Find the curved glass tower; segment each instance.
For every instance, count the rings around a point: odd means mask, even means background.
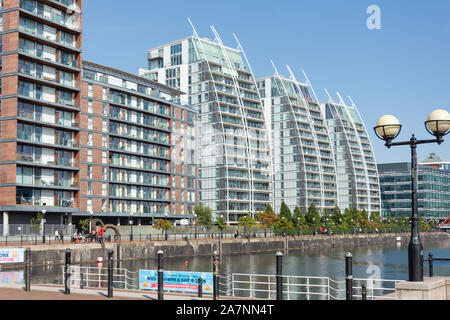
[[[263,109],[253,74],[242,50],[224,46],[218,34],[212,26],[215,37],[214,41],[200,37],[195,33],[190,37],[150,50],[148,54],[149,70],[140,70],[140,75],[165,83],[187,93],[180,98],[199,111],[200,136],[199,141],[199,201],[211,208],[215,217],[223,216],[227,222],[236,223],[241,216],[264,210],[267,204],[271,203],[271,160]]]
[[[360,210],[366,210],[368,213],[381,211],[381,204],[379,178],[376,162],[371,143],[368,136],[367,131],[355,104],[347,105],[339,95],[339,102],[334,102],[330,96],[330,101],[321,105],[325,113],[330,135],[334,149],[337,175],[338,195],[338,205],[341,209],[350,208],[356,208]]]
[[[300,83],[292,74],[291,79],[280,76],[276,71],[277,75],[267,77],[258,81],[258,85],[266,112],[267,125],[270,129],[271,142],[274,172],[274,208],[277,213],[283,201],[293,210],[297,205],[305,214],[312,203],[321,213],[325,209],[331,210],[337,205],[336,177],[333,151],[324,116],[317,101],[313,101],[312,95],[313,91],[309,83]]]

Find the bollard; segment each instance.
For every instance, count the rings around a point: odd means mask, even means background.
[[[428,261],[429,263],[429,276],[431,279],[434,275],[433,268],[433,254],[431,253],[430,252]]]
[[[112,298],[113,296],[113,252],[114,251],[110,250],[108,252],[108,298]]]
[[[25,253],[25,259],[26,264],[25,273],[25,290],[26,292],[30,292],[31,290],[31,250],[30,248],[26,248]]]
[[[352,284],[353,286],[352,267],[352,254],[348,253],[345,258],[345,270],[346,274],[345,278],[346,282],[346,300],[353,300],[353,289]]]
[[[163,257],[164,253],[161,249],[157,252],[158,262],[158,300],[164,300],[164,296],[163,292],[164,286],[163,277],[164,273],[163,268]]]
[[[117,245],[117,255],[116,253],[117,257],[117,267],[119,270],[120,266],[120,256],[121,246],[119,245]]]
[[[203,284],[203,279],[200,277],[199,276],[198,283],[198,297],[201,298],[202,298]]]
[[[367,290],[366,285],[363,285],[362,288],[362,300],[365,301],[367,300]]]
[[[283,253],[279,251],[276,254],[276,300],[283,300],[283,290],[282,265],[282,261]]]
[[[71,251],[68,247],[66,250],[65,257],[65,277],[64,281],[65,289],[64,293],[66,294],[70,294],[70,285],[71,259]]]
[[[218,281],[219,269],[219,265],[220,261],[219,260],[219,256],[217,251],[214,251],[213,256],[213,300],[217,300],[218,296],[219,296],[218,291]]]

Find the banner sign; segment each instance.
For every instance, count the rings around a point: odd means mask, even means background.
[[[23,284],[24,282],[24,271],[12,271],[10,272],[0,272],[0,283],[9,284]]]
[[[0,249],[0,264],[5,263],[19,263],[24,262],[24,249],[22,248],[14,248],[10,249]]]
[[[192,293],[198,293],[198,279],[201,277],[203,281],[202,291],[206,294],[213,294],[213,273],[190,272],[168,271],[164,271],[163,278],[164,290],[169,291]],[[156,270],[139,270],[139,290],[158,290],[158,274]]]

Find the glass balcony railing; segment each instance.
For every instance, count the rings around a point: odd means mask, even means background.
[[[60,13],[56,11],[54,12],[49,12],[44,10],[44,6],[36,1],[30,0],[20,0],[20,8],[37,15],[45,19],[59,24],[72,29],[80,30],[79,16],[78,14],[70,15],[62,12]],[[71,3],[71,4],[72,8],[77,9],[76,4]],[[70,3],[69,1],[55,1],[61,3]]]

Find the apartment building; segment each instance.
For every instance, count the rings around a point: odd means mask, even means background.
[[[179,105],[177,101],[181,92],[158,83],[123,71],[83,60],[83,81],[81,143],[82,150],[81,163],[81,209],[79,214],[83,216],[92,212],[94,217],[116,224],[126,224],[132,214],[138,224],[150,224],[154,218],[180,219],[180,215],[187,216],[191,207],[195,205],[197,184],[196,179],[195,125],[196,113],[188,107]]]
[[[272,186],[270,149],[263,109],[253,74],[242,48],[237,49],[224,45],[214,28],[215,40],[200,38],[197,34],[148,50],[148,70],[140,69],[139,75],[155,80],[185,92],[180,99],[195,108],[199,115],[199,201],[211,208],[215,218],[222,216],[229,223],[237,223],[241,216],[266,209],[267,204],[272,203]]]
[[[1,92],[0,181],[0,209],[3,213],[2,218],[3,224],[14,223],[29,223],[31,216],[43,210],[47,212],[46,218],[48,223],[62,223],[64,218],[79,210],[81,196],[80,191],[81,173],[80,169],[81,151],[80,142],[81,100],[82,0],[66,0],[39,1],[29,0],[4,0],[0,13],[3,23],[1,32],[2,50]]]
[[[294,74],[289,78],[280,75],[277,70],[275,75],[258,80],[258,86],[265,110],[265,119],[270,132],[274,174],[274,209],[278,213],[283,201],[292,211],[297,205],[305,214],[312,203],[321,212],[327,208],[330,212],[337,204],[337,188],[334,156],[326,121],[318,102],[314,100],[314,91],[309,83],[303,83],[296,80]]]
[[[339,101],[334,101],[331,97],[328,102],[321,104],[321,107],[326,119],[331,141],[333,147],[336,166],[338,206],[342,209],[349,208],[356,208],[360,210],[365,210],[368,214],[381,211],[381,200],[379,178],[376,162],[371,143],[366,128],[355,104],[347,105],[339,94]]]

